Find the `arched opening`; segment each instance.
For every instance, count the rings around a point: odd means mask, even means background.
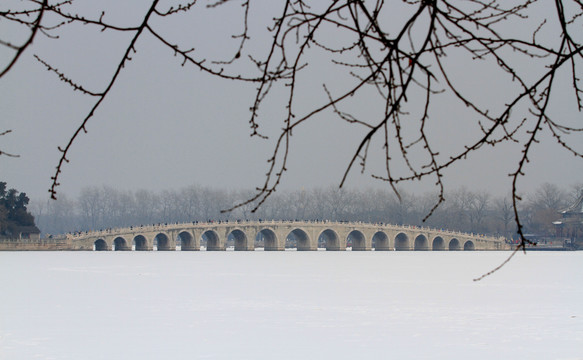
[[[226,250],[234,249],[235,243],[235,238],[232,233],[229,233],[226,238],[224,246]]]
[[[340,248],[340,243],[339,238],[335,231],[330,229],[326,229],[319,235],[318,240],[318,248],[324,248],[329,251],[334,250],[346,250]]]
[[[310,240],[308,234],[304,231],[300,229],[295,229],[289,233],[286,238],[286,248],[295,248],[299,251],[305,251],[314,250],[310,246]]]
[[[355,231],[350,232],[347,237],[346,246],[347,248],[351,247],[353,251],[362,251],[367,250],[365,237],[363,233],[357,230],[353,230]]]
[[[237,251],[241,251],[250,250],[248,243],[247,238],[244,232],[240,230],[236,229],[231,232],[228,237],[233,239],[234,246],[234,250]]]
[[[438,236],[434,238],[432,245],[432,250],[435,251],[441,251],[445,250],[445,243],[444,239]]]
[[[265,242],[264,235],[261,231],[257,233],[257,234],[254,241],[254,248],[263,250],[265,246]]]
[[[409,238],[408,238],[406,234],[402,233],[399,233],[395,238],[395,250],[400,251],[410,250]]]
[[[417,251],[425,251],[429,250],[428,240],[426,236],[421,234],[415,238],[414,245],[414,250]]]
[[[458,239],[454,238],[450,240],[448,248],[451,251],[457,251],[461,250],[460,243]]]
[[[162,233],[158,233],[154,239],[154,244],[157,248],[158,251],[167,251],[176,250],[176,247],[172,248],[171,243],[167,235],[166,235]]]
[[[146,238],[142,235],[137,235],[133,240],[133,244],[136,251],[145,251],[149,250]]]
[[[376,252],[377,251],[387,251],[392,250],[390,247],[389,241],[389,237],[383,232],[378,232],[376,233],[375,233],[372,239],[372,248],[374,248]]]
[[[99,239],[94,242],[94,250],[97,251],[109,251],[106,241],[102,239]]]
[[[257,233],[255,241],[256,247],[262,247],[266,251],[271,251],[282,250],[284,249],[279,249],[278,244],[278,240],[275,232],[270,229],[263,229]]]
[[[177,238],[179,242],[181,251],[192,251],[201,250],[194,245],[196,245],[192,234],[186,231],[184,231],[179,233]]]
[[[201,245],[205,247],[207,251],[220,251],[225,250],[225,245],[221,246],[220,241],[220,239],[217,233],[211,230],[209,230],[202,234],[201,239]]]
[[[464,251],[471,251],[475,250],[475,246],[473,242],[470,240],[469,240],[464,243]]]
[[[113,243],[113,247],[115,251],[126,251],[131,250],[131,249],[130,245],[129,247],[125,239],[121,237],[118,237],[114,239]]]

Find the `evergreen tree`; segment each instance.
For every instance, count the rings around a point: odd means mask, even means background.
[[[20,193],[15,189],[11,189],[7,190],[7,182],[0,182],[0,236],[11,237],[17,236],[21,228],[29,228],[27,232],[30,232],[32,226],[34,232],[38,231],[34,222],[34,218],[27,210],[29,199],[24,192]]]

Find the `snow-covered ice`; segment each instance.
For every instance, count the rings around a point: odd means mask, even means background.
[[[583,359],[583,252],[533,252],[518,255],[499,272],[479,282],[471,280],[492,269],[509,256],[508,252],[202,252],[0,252],[0,359],[284,359]]]

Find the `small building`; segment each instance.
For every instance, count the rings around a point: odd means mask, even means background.
[[[573,246],[578,249],[583,249],[583,188],[578,197],[574,203],[566,209],[559,211],[561,218],[553,222],[556,232],[557,237],[569,239],[572,245]]]

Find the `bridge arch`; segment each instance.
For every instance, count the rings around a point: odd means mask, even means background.
[[[473,241],[469,240],[464,243],[464,248],[463,246],[464,251],[471,251],[475,250],[475,245]]]
[[[116,237],[113,242],[113,247],[115,251],[126,251],[131,250],[131,248],[128,244],[126,240],[122,237]]]
[[[213,230],[206,230],[201,236],[202,241],[206,246],[206,250],[209,251],[225,250],[224,244],[221,244],[219,235]]]
[[[410,242],[408,237],[405,233],[401,232],[396,235],[394,243],[395,245],[395,250],[400,251],[409,250],[411,249]]]
[[[152,249],[148,246],[148,242],[144,235],[138,235],[134,237],[133,242],[136,251],[145,251],[150,250]]]
[[[432,244],[432,250],[435,251],[441,251],[445,250],[445,242],[443,238],[439,236],[437,236],[433,239]]]
[[[181,251],[185,251],[200,250],[200,249],[201,248],[196,246],[196,242],[194,236],[188,231],[185,230],[180,232],[177,236],[180,241],[180,247]]]
[[[425,251],[429,250],[429,246],[427,237],[422,234],[418,234],[420,235],[417,235],[414,241],[414,250],[419,251]]]
[[[94,250],[97,251],[108,251],[109,249],[109,248],[106,241],[103,239],[97,239],[94,243]]]
[[[159,233],[155,236],[154,241],[157,246],[157,250],[160,251],[167,251],[176,250],[175,244],[173,247],[171,240],[167,234],[163,233]]]
[[[330,229],[326,229],[319,233],[318,240],[318,247],[322,246],[327,250],[340,250],[340,239],[338,235],[334,230]]]
[[[286,240],[290,239],[289,240],[291,247],[295,242],[295,246],[298,251],[307,251],[312,250],[311,243],[309,236],[303,229],[296,228],[287,235]]]
[[[352,230],[348,235],[346,241],[346,246],[348,247],[350,243],[353,251],[362,251],[367,250],[366,244],[366,240],[365,236],[362,232],[357,230]]]
[[[249,245],[248,240],[246,235],[242,230],[238,229],[234,229],[228,234],[227,238],[232,238],[234,241],[234,250],[239,251],[249,250]]]
[[[461,250],[460,243],[458,239],[454,238],[452,239],[451,239],[449,243],[448,248],[451,251],[457,251]]]
[[[264,250],[267,251],[274,251],[279,250],[278,243],[278,239],[276,234],[272,229],[268,228],[264,228],[259,231],[256,238],[260,237],[262,238]]]
[[[390,247],[390,243],[389,238],[386,233],[385,233],[381,231],[377,231],[373,236],[371,241],[371,245],[375,250],[376,251],[387,251],[392,250]]]

